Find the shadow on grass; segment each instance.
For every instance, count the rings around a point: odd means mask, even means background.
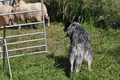
[[[55,62],[54,66],[61,69],[65,72],[65,74],[69,79],[70,77],[70,73],[69,75],[70,71],[70,67],[69,58],[68,58],[64,56],[55,56],[52,54],[47,56],[49,57],[47,58],[52,58],[56,61]]]

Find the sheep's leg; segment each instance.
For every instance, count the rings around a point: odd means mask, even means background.
[[[48,21],[48,27],[50,27],[50,17],[49,16],[45,16],[45,17]]]
[[[48,17],[48,27],[50,27],[50,17]]]
[[[19,28],[18,29],[20,30],[21,29],[21,25],[17,27]],[[23,20],[20,20],[20,24],[22,21]]]
[[[19,31],[21,28],[21,26],[18,26]]]
[[[9,21],[9,25],[11,26],[12,25],[12,21]]]
[[[31,27],[33,29],[37,29],[35,26],[35,24],[32,24]]]
[[[28,23],[27,19],[25,19],[25,23]],[[27,26],[29,25],[25,25],[25,28],[29,27]]]
[[[17,25],[18,23],[18,17],[17,19],[15,14],[14,16],[15,16],[13,21],[12,19],[10,24],[13,25]]]
[[[32,24],[31,27],[33,30],[35,28],[34,24]]]

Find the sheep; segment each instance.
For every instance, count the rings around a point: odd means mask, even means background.
[[[12,5],[12,6],[19,7],[19,5],[25,5],[26,3],[22,0],[13,0]]]
[[[13,7],[6,5],[1,5],[0,8],[0,14],[11,13],[12,13]],[[11,21],[14,21],[14,15],[4,15],[3,17],[5,18],[6,24],[12,25],[8,23]]]
[[[27,14],[28,13],[21,13],[13,15],[15,16],[15,22],[17,25],[18,23],[19,25],[18,20],[20,20],[20,23],[24,21],[27,23],[27,16],[26,18]],[[20,10],[21,7],[15,7],[14,9],[13,7],[13,12],[21,12],[21,8]],[[21,26],[19,26],[18,29],[21,29]]]
[[[14,10],[15,12],[24,11],[38,10],[42,9],[41,8],[41,3],[30,3],[26,4],[23,0],[13,0],[13,1],[12,5],[16,4],[14,5],[16,6]],[[26,13],[19,15],[21,16],[21,20],[26,20],[27,19],[31,21],[36,21],[41,22],[42,20],[41,21],[42,16],[42,12],[40,11],[36,11],[38,12],[32,12]],[[43,5],[44,10],[44,14],[45,18],[48,20],[48,26],[50,26],[50,17],[48,16],[47,9],[45,5]],[[20,17],[19,16],[19,18],[20,18]]]

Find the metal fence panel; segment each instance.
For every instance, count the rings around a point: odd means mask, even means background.
[[[0,14],[0,16],[14,14],[26,13],[31,12],[42,11],[42,21],[41,22],[37,22],[22,24],[13,25],[9,26],[4,26],[0,28],[4,30],[4,32],[3,37],[0,37],[1,40],[2,38],[5,45],[3,46],[5,47],[3,51],[0,51],[0,53],[3,52],[3,54],[6,53],[6,56],[0,57],[3,58],[3,67],[5,63],[4,58],[7,58],[10,75],[10,78],[12,78],[12,72],[9,58],[21,56],[31,54],[46,53],[48,52],[47,44],[46,33],[45,20],[44,15],[43,0],[39,0],[41,1],[41,5],[42,9],[38,10],[27,11],[17,12],[2,14]],[[42,32],[38,32],[23,34],[17,35],[7,36],[6,34],[6,30],[5,29],[9,27],[22,26],[36,24],[38,24],[41,23],[43,24],[43,31]],[[14,51],[26,49],[38,48],[39,47],[45,47],[45,50],[43,51],[34,52],[25,54],[23,53],[24,54],[13,55],[9,56],[9,52],[12,51]],[[14,49],[8,49],[9,44],[10,45],[13,45],[18,44],[19,45],[21,43],[25,43],[37,41],[41,41],[42,39],[44,42],[44,44],[40,45],[42,44],[34,46],[25,47]],[[23,41],[11,42],[7,42],[7,39],[12,38],[26,36],[36,35],[37,34],[43,34],[44,36],[44,37],[36,39],[25,40]],[[5,0],[0,0],[0,1],[4,1]],[[5,1],[9,1],[11,0],[7,0]]]

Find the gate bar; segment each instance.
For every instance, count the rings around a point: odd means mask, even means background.
[[[6,38],[8,38],[19,37],[31,35],[40,34],[45,33],[43,32],[38,32],[34,33],[24,34],[11,36],[6,36]],[[3,39],[3,37],[0,37],[0,39]]]
[[[36,39],[23,41],[15,42],[11,43],[7,43],[7,45],[10,45],[15,44],[28,42],[37,41],[44,40],[46,38],[42,38],[40,39]]]
[[[45,46],[46,50],[38,52],[27,53],[30,54],[43,53],[43,52],[47,53],[48,51],[47,47],[46,32],[45,24],[44,13],[43,0],[41,0],[41,5],[42,9],[40,10],[25,11],[21,12],[9,13],[4,14],[0,14],[1,16],[6,15],[10,15],[22,13],[32,12],[35,11],[33,12],[38,11],[42,11],[42,21],[40,22],[29,23],[25,24],[21,24],[9,26],[4,25],[3,28],[4,28],[3,32],[4,30],[3,34],[4,32],[3,37],[0,37],[0,39],[3,39],[4,44],[4,48],[3,53],[7,53],[5,54],[7,55],[3,54],[3,68],[5,68],[5,58],[7,58],[8,65],[10,76],[11,79],[12,77],[12,73],[10,63],[10,59],[9,61],[10,55],[9,57],[8,51],[20,50],[25,49],[29,49],[34,47],[37,48],[35,47],[40,47]],[[42,34],[40,33],[44,33],[44,39],[45,37],[44,42],[44,44],[42,45],[29,47],[21,48],[16,49],[8,50],[7,43],[6,39],[9,38],[17,37],[29,35],[38,34]],[[22,25],[20,26],[24,25],[39,24],[39,23],[43,23],[43,30],[45,31],[41,32],[26,34],[25,34],[10,36],[6,36],[6,28],[9,27],[13,27],[18,26]],[[0,1],[4,1],[5,0],[0,0]],[[21,56],[19,55],[14,55],[17,56]],[[26,54],[22,54],[20,55],[24,55]],[[15,43],[10,43],[13,44]],[[21,42],[23,42],[22,40]]]
[[[45,43],[44,45],[34,46],[21,48],[13,49],[7,51],[13,51],[26,49],[34,48],[46,46]]]

